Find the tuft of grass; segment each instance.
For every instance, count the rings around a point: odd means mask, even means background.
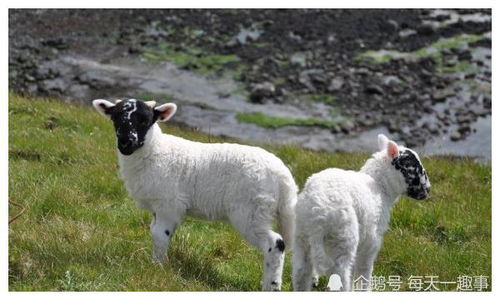
[[[326,128],[332,128],[339,125],[341,121],[331,121],[314,118],[302,119],[298,119],[282,117],[273,116],[264,114],[259,112],[253,113],[239,113],[236,115],[236,119],[241,122],[255,124],[261,127],[266,128],[274,129],[286,126],[314,126]]]
[[[239,58],[235,55],[226,55],[207,53],[204,51],[197,48],[189,48],[181,50],[175,49],[170,44],[164,43],[155,48],[147,48],[143,49],[142,54],[146,59],[153,62],[168,61],[177,65],[178,67],[194,71],[195,72],[206,75],[217,73],[223,70],[227,65],[239,62]]]
[[[110,121],[102,117],[90,107],[67,104],[46,99],[32,99],[9,94],[9,199],[26,207],[26,212],[9,225],[9,291],[109,291],[140,290],[162,291],[199,290],[259,290],[262,273],[262,254],[246,243],[231,226],[224,222],[209,222],[188,217],[177,229],[170,244],[168,263],[162,266],[152,263],[149,231],[150,215],[136,208],[133,200],[129,198],[118,175],[114,130]],[[472,159],[445,157],[422,157],[432,183],[432,189],[428,201],[417,201],[403,197],[393,210],[390,228],[384,239],[383,247],[375,264],[374,276],[399,275],[405,283],[401,289],[408,290],[407,280],[410,275],[439,276],[440,281],[455,281],[459,275],[488,276],[491,284],[491,165],[476,164]],[[300,188],[310,175],[329,167],[358,170],[370,154],[341,152],[333,153],[309,151],[293,145],[279,146],[252,144],[260,146],[277,155],[291,170]],[[177,136],[203,142],[239,142],[234,140],[209,136],[186,128],[162,124],[163,131]],[[291,261],[288,253],[283,276],[284,290],[291,290]],[[17,214],[19,208],[9,205],[9,215]],[[57,126],[47,127],[44,122],[57,119]],[[318,289],[323,290],[328,279],[322,278]],[[445,287],[438,285],[441,289],[454,290],[454,285]]]

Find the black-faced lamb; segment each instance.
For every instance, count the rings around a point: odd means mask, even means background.
[[[293,236],[294,210],[297,194],[297,187],[289,170],[278,157],[260,148],[236,144],[221,143],[215,144],[195,142],[163,133],[156,121],[165,122],[174,115],[177,108],[175,104],[169,103],[157,106],[155,102],[145,102],[133,99],[112,103],[106,100],[99,99],[93,101],[93,105],[100,113],[113,121],[117,139],[119,169],[121,177],[130,196],[135,199],[139,207],[148,210],[154,215],[150,227],[153,243],[153,256],[155,260],[161,262],[165,261],[168,245],[176,228],[186,214],[213,220],[228,220],[249,243],[261,250],[264,256],[264,276],[262,286],[262,290],[280,290],[284,257],[285,245],[289,246]],[[272,230],[272,222],[277,218],[281,234]]]

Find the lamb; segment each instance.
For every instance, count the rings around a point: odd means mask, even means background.
[[[384,233],[388,229],[391,209],[401,195],[405,194],[410,197],[419,200],[427,198],[430,188],[430,183],[426,172],[418,156],[414,151],[389,140],[385,135],[378,135],[379,151],[372,156],[358,172],[332,168],[324,170],[309,177],[302,192],[299,194],[296,206],[296,220],[293,256],[293,290],[311,290],[313,277],[316,273],[328,275],[337,274],[341,277],[342,290],[347,291],[352,290],[353,275],[363,287],[369,287],[374,262],[381,246]]]
[[[297,194],[297,187],[289,170],[278,157],[260,148],[235,144],[210,144],[191,141],[163,133],[156,121],[165,122],[175,114],[177,107],[173,102],[157,106],[155,101],[144,102],[134,99],[121,101],[117,100],[114,104],[106,100],[98,99],[92,102],[98,112],[112,120],[116,131],[120,175],[130,196],[135,199],[139,207],[150,211],[153,215],[150,227],[153,243],[153,259],[161,263],[166,260],[169,242],[185,214],[213,220],[228,220],[248,242],[262,251],[264,255],[264,276],[262,284],[262,290],[280,290],[284,257],[285,245],[290,246],[293,237],[294,211]],[[277,217],[282,235],[272,230],[272,222]]]

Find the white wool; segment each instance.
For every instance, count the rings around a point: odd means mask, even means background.
[[[406,190],[405,180],[401,173],[391,166],[391,161],[386,150],[374,154],[365,164],[359,172],[332,168],[322,171],[311,176],[307,181],[303,190],[299,195],[296,207],[296,233],[294,243],[293,274],[293,284],[295,290],[311,290],[313,277],[318,273],[328,275],[337,274],[342,278],[342,290],[352,290],[352,280],[362,276],[369,281],[372,273],[373,265],[383,240],[383,235],[388,228],[391,208],[398,199]],[[400,145],[400,149],[406,149]]]
[[[121,177],[130,196],[137,201],[138,206],[154,213],[155,217],[151,225],[154,247],[154,255],[157,260],[164,260],[171,235],[185,214],[213,220],[229,220],[244,238],[264,253],[264,275],[263,290],[280,289],[284,254],[276,248],[281,236],[272,231],[272,222],[277,216],[287,248],[293,236],[294,207],[296,200],[297,188],[290,172],[280,159],[261,148],[235,144],[209,144],[191,141],[171,135],[163,134],[159,126],[155,123],[146,134],[144,146],[135,151],[132,155],[126,156],[118,152]]]

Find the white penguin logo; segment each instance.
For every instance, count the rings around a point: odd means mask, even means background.
[[[343,285],[342,284],[340,276],[337,274],[332,274],[329,279],[327,287],[327,290],[332,291],[340,291]]]

